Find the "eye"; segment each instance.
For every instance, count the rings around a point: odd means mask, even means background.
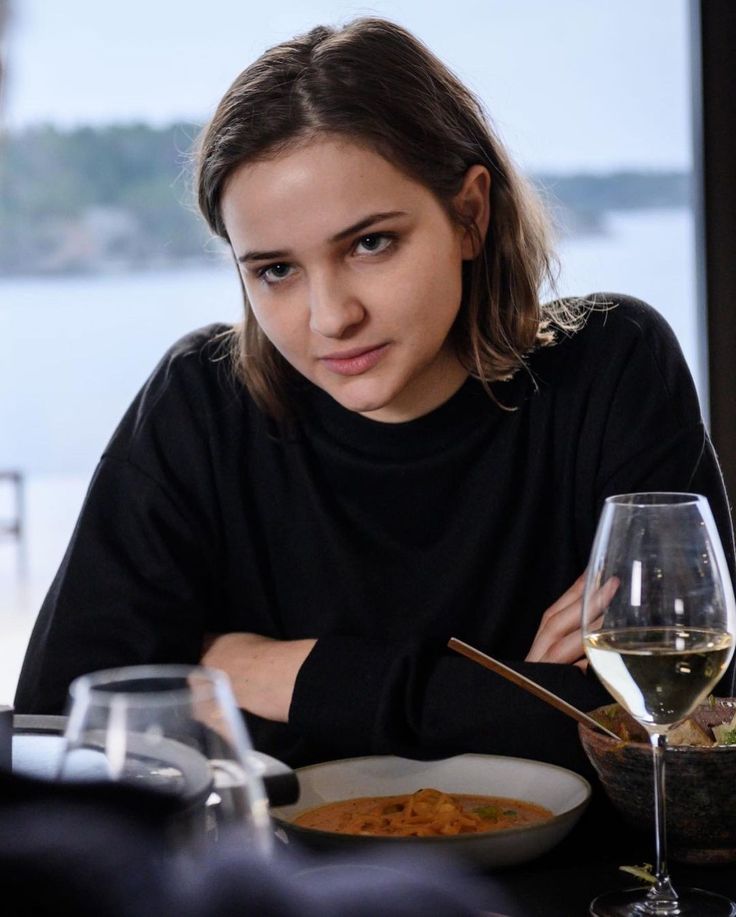
[[[355,251],[359,254],[365,253],[370,254],[377,254],[382,252],[389,248],[395,240],[395,236],[388,233],[373,233],[359,238],[355,246]]]
[[[277,263],[261,267],[257,271],[257,276],[269,284],[279,283],[287,278],[292,270],[292,266],[287,263]]]

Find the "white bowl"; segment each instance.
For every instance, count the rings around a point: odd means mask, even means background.
[[[397,845],[417,851],[452,854],[485,867],[500,867],[528,861],[550,850],[566,836],[581,816],[590,799],[591,786],[583,777],[567,769],[534,760],[477,754],[468,754],[440,760],[422,761],[390,756],[364,757],[340,760],[304,767],[296,770],[300,786],[300,797],[297,804],[271,809],[280,840],[323,850],[342,851],[363,849],[375,852]],[[491,832],[443,837],[404,838],[348,835],[301,827],[293,824],[293,819],[306,810],[326,803],[354,797],[394,795],[411,793],[422,787],[433,787],[449,793],[479,794],[515,798],[544,806],[552,811],[553,818],[543,823]]]

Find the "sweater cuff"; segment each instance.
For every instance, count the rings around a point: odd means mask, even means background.
[[[325,745],[339,744],[341,757],[365,753],[366,747],[371,745],[377,717],[381,704],[381,691],[393,657],[390,648],[381,642],[350,636],[329,635],[319,638],[298,672],[289,713],[289,724],[305,737],[314,739]]]

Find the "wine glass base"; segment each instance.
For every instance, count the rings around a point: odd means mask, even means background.
[[[630,889],[605,893],[597,897],[590,905],[589,913],[595,917],[736,917],[736,903],[721,895],[696,888],[677,888],[678,901],[676,909],[659,909],[647,903],[646,898],[649,887],[640,887]]]

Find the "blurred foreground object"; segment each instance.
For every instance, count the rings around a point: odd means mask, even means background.
[[[219,841],[224,832],[239,836],[243,844],[264,856],[270,852],[273,838],[261,771],[226,675],[218,670],[186,665],[146,665],[104,670],[78,677],[70,684],[70,701],[58,776],[67,781],[108,781],[128,786],[141,786],[178,800],[182,816],[175,825],[171,840],[186,847]]]
[[[0,883],[3,889],[2,912],[7,917],[160,917],[234,917],[248,913],[284,917],[337,917],[348,913],[353,917],[409,917],[431,914],[435,917],[477,917],[488,894],[487,883],[459,871],[452,862],[425,864],[404,857],[311,857],[282,849],[268,862],[229,838],[209,851],[193,869],[190,856],[168,854],[165,829],[167,796],[121,784],[58,784],[0,772]]]

